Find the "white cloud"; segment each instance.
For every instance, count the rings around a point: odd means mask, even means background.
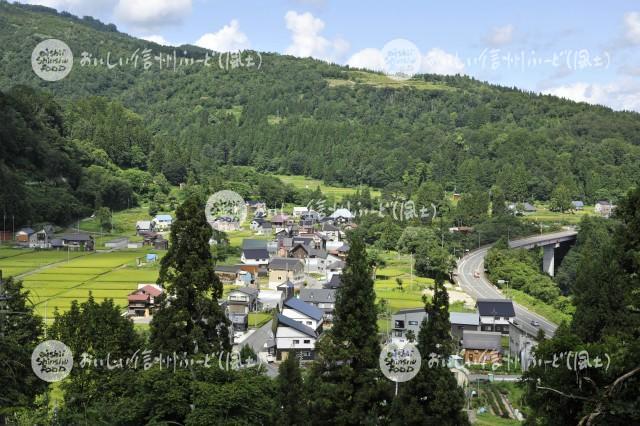
[[[236,51],[250,48],[250,43],[248,37],[240,29],[239,21],[233,18],[229,24],[224,26],[218,31],[214,33],[207,33],[201,36],[195,43],[195,45],[218,52]]]
[[[439,48],[432,48],[423,56],[422,61],[421,72],[428,73],[448,75],[463,74],[465,66],[463,61],[456,55],[448,53]]]
[[[320,59],[331,61],[335,61],[347,51],[349,47],[348,41],[338,38],[332,41],[320,35],[325,26],[325,23],[308,12],[300,14],[294,11],[288,11],[285,15],[286,28],[292,32],[292,44],[286,48],[285,53],[295,56],[302,57],[314,57]]]
[[[178,24],[191,12],[192,4],[192,0],[119,0],[115,10],[116,17],[129,24],[145,29],[151,29],[160,27],[166,25]]]
[[[95,15],[112,10],[118,0],[25,0],[20,3],[37,4],[57,9],[59,11],[65,11],[79,15]]]
[[[492,46],[502,46],[510,43],[513,39],[514,26],[511,24],[500,27],[494,27],[485,38],[486,42]]]
[[[631,110],[640,111],[640,83],[635,79],[625,78],[607,84],[603,84],[580,82],[550,88],[543,91],[545,93],[580,102],[595,104],[605,105],[617,110]]]
[[[445,75],[463,74],[465,66],[463,61],[455,55],[446,52],[439,48],[431,48],[421,59],[420,72]],[[373,48],[366,48],[352,55],[347,62],[347,65],[358,68],[363,68],[378,71],[383,71],[385,67],[385,61],[384,56],[381,50]]]
[[[146,36],[140,37],[141,39],[156,43],[165,46],[172,46],[177,45],[168,41],[161,35],[148,35],[150,36]]]
[[[348,59],[347,63],[350,67],[370,69],[370,70],[379,71],[383,70],[384,66],[384,58],[382,54],[381,50],[373,48],[367,48],[355,53]]]
[[[640,44],[640,12],[630,12],[625,14],[624,18],[625,30],[625,36],[628,41],[634,44]]]

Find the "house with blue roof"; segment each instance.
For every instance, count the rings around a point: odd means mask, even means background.
[[[154,230],[161,232],[167,230],[171,227],[172,223],[172,216],[167,214],[158,214],[152,221]]]
[[[322,332],[323,319],[324,315],[323,311],[316,307],[297,298],[291,298],[284,301],[282,313],[285,316],[299,322],[304,325],[311,328],[315,331]]]

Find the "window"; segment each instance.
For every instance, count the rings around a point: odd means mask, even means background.
[[[411,325],[418,325],[418,321],[409,321],[408,324]]]
[[[310,340],[309,339],[305,339],[304,342],[305,344],[309,344],[310,342]]]
[[[293,344],[299,344],[299,340],[298,339],[294,339],[293,342]]]
[[[495,320],[500,320],[500,316],[495,316],[495,318],[494,316]]]
[[[308,325],[312,325],[312,322],[310,321],[306,321],[307,326]]]
[[[403,335],[402,331],[395,331],[395,336],[398,337],[402,337]]]
[[[397,320],[396,319],[394,328],[398,328],[403,329],[405,327],[404,322],[403,320]]]

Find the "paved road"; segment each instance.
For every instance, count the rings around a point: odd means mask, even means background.
[[[502,374],[494,374],[493,380],[496,382],[515,382],[520,381],[522,376],[519,374],[508,374],[510,375]],[[490,380],[488,374],[470,374],[468,377],[471,385],[473,385],[477,380],[484,381]]]
[[[523,247],[530,248],[533,246],[545,245],[554,242],[561,242],[573,239],[577,236],[578,232],[574,230],[567,230],[559,232],[538,235],[509,241],[509,248],[516,248]]]
[[[456,281],[466,293],[475,299],[482,298],[505,298],[498,288],[489,282],[484,273],[484,259],[491,246],[486,246],[470,252],[459,260],[458,264]],[[537,335],[539,328],[543,329],[547,336],[552,336],[555,332],[557,325],[515,303],[514,307],[516,314],[516,320],[519,324],[517,328],[534,337]],[[556,238],[562,238],[576,234],[576,231],[564,231],[562,232],[535,236],[518,240],[510,241],[510,246],[516,247],[523,246]],[[537,327],[530,324],[535,320],[541,325]],[[475,279],[474,274],[477,270],[481,276]]]
[[[236,345],[239,349],[243,346],[247,345],[251,347],[257,355],[258,354],[264,351],[264,346],[267,340],[273,339],[273,334],[271,328],[272,321],[268,321],[266,324],[252,332],[247,338],[240,343]],[[267,376],[273,378],[278,376],[278,368],[274,363],[261,362],[261,365],[265,368]]]

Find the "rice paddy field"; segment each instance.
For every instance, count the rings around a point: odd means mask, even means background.
[[[159,258],[164,254],[150,249],[128,250],[113,252],[98,252],[94,253],[54,251],[39,251],[24,249],[9,249],[1,248],[0,253],[0,267],[5,277],[14,276],[22,280],[24,289],[29,291],[29,296],[36,309],[37,313],[50,319],[55,309],[61,312],[67,311],[74,299],[81,302],[87,299],[90,293],[99,301],[108,298],[113,298],[115,303],[125,308],[127,304],[127,295],[138,287],[138,283],[156,282],[158,271],[158,263],[137,266],[137,259],[144,260],[147,253],[156,253]]]
[[[382,254],[386,266],[376,269],[376,279],[374,284],[377,298],[387,300],[389,305],[389,309],[392,313],[402,309],[423,307],[422,295],[424,290],[430,287],[433,283],[433,279],[418,277],[411,273],[411,258],[407,255],[401,255],[395,252],[391,252]],[[403,281],[402,289],[399,288],[396,280],[397,278]]]
[[[583,210],[563,213],[550,211],[547,204],[536,204],[537,211],[523,216],[523,220],[547,224],[554,223],[568,225],[578,224],[584,216],[597,215],[594,210],[594,206],[585,206]]]

